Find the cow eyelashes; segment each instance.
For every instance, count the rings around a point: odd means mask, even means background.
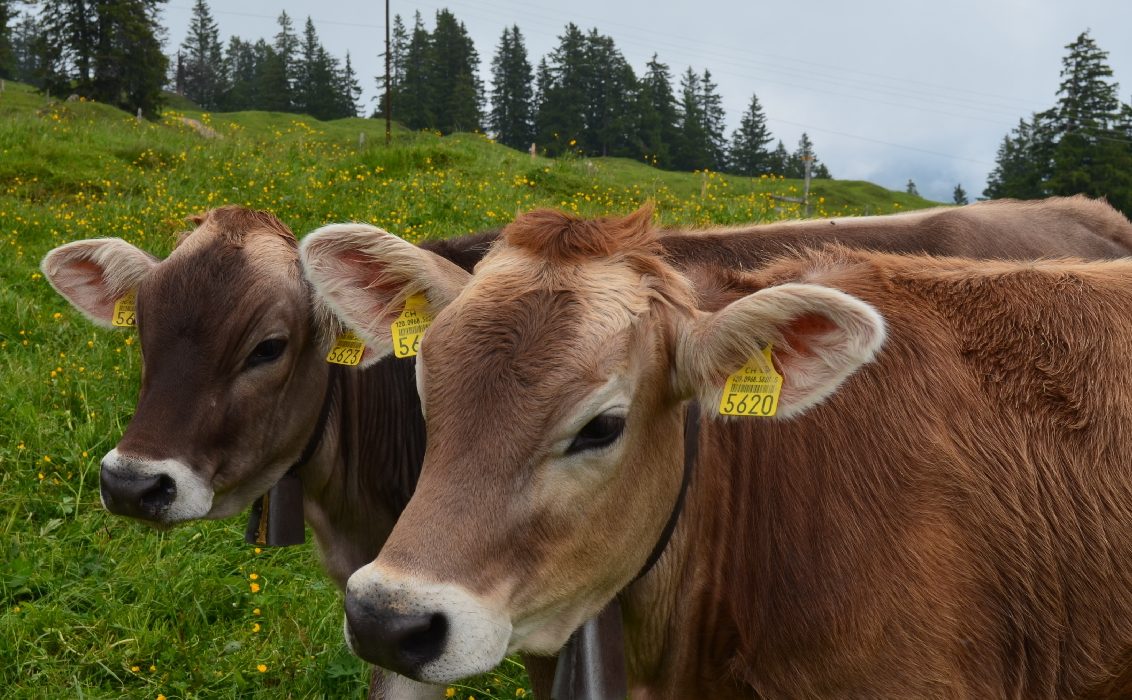
[[[584,451],[602,449],[614,443],[621,435],[625,426],[625,416],[609,413],[603,413],[593,418],[581,428],[565,451],[566,456]]]
[[[283,353],[287,344],[286,338],[271,338],[258,343],[246,359],[246,367],[250,368],[272,362],[278,359]]]

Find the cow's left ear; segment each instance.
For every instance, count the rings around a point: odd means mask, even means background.
[[[359,334],[368,344],[360,366],[367,366],[393,353],[391,326],[401,315],[410,296],[424,295],[430,315],[437,313],[456,297],[470,278],[470,274],[444,258],[410,243],[379,228],[363,224],[336,224],[320,228],[304,238],[299,248],[304,273],[313,286],[317,298],[331,309],[344,324]]]
[[[674,380],[676,393],[687,398],[696,398],[707,406],[718,406],[727,378],[759,355],[767,344],[771,344],[773,362],[783,381],[776,417],[789,417],[798,414],[832,394],[851,373],[872,359],[883,343],[885,336],[884,321],[878,312],[865,302],[837,290],[817,285],[792,283],[767,288],[737,300],[715,313],[700,314],[685,321],[677,331]]]

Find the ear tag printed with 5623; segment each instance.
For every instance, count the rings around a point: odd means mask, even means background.
[[[136,290],[129,290],[115,302],[112,319],[112,325],[116,327],[134,327],[136,324]]]
[[[357,366],[361,360],[365,346],[364,342],[351,330],[339,335],[330,351],[326,357],[327,362],[349,366]]]
[[[417,355],[421,337],[433,320],[428,308],[428,301],[424,294],[414,294],[406,299],[404,308],[401,314],[391,325],[391,331],[394,355],[400,359]]]
[[[771,345],[767,344],[761,352],[728,378],[724,388],[718,412],[723,415],[742,416],[771,417],[776,414],[783,381],[783,377],[774,368],[771,356]]]

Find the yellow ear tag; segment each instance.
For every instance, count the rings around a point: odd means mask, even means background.
[[[416,294],[406,298],[404,308],[401,314],[391,325],[391,332],[395,357],[404,358],[417,355],[421,337],[433,320],[428,310],[428,301],[424,294]]]
[[[783,377],[775,371],[771,357],[772,346],[768,344],[762,351],[729,377],[726,382],[718,412],[723,415],[769,417],[774,416],[777,410],[783,381]]]
[[[351,330],[338,336],[334,345],[326,357],[327,362],[337,364],[349,366],[357,366],[361,360],[365,346],[364,342]]]
[[[112,325],[116,327],[134,327],[136,324],[136,290],[129,290],[115,302],[112,320]]]

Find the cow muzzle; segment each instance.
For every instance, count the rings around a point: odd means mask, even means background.
[[[152,460],[123,455],[113,448],[102,460],[100,474],[100,494],[103,505],[110,512],[156,524],[167,525],[206,516],[211,508],[213,494],[210,488],[185,464],[177,460]]]
[[[352,651],[364,660],[416,680],[432,683],[447,683],[488,671],[496,666],[505,656],[512,627],[508,617],[495,611],[481,598],[455,584],[439,584],[385,572],[374,563],[356,571],[348,581],[345,602],[344,634]]]

